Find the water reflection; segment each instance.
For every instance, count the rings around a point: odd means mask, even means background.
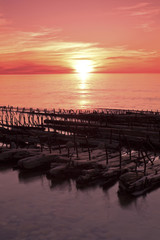
[[[90,106],[89,95],[89,83],[91,80],[91,75],[88,73],[84,73],[86,74],[81,75],[83,74],[78,74],[77,76],[79,80],[77,84],[78,91],[79,93],[78,106],[80,106],[80,108],[88,108],[89,104]]]
[[[123,192],[123,194],[118,191],[117,194],[120,206],[123,208],[127,208],[128,207],[132,204],[133,204],[134,202],[136,207],[137,198],[129,195],[130,194],[124,194]]]
[[[18,174],[18,178],[20,183],[24,183],[26,184],[31,183],[37,181],[41,181],[42,185],[43,183],[44,178],[46,178],[45,174],[46,175],[47,174],[43,171],[39,170],[40,171],[27,172],[29,171],[20,171]]]
[[[14,165],[10,163],[5,163],[7,164],[0,163],[0,172],[2,172],[6,173],[11,171],[14,166]]]
[[[70,190],[71,192],[72,188],[71,179],[53,179],[49,180],[50,184],[49,185],[51,190],[57,189],[57,188],[61,190],[63,190],[67,188],[69,192]]]
[[[46,171],[44,170],[27,171],[23,170],[24,171],[17,170],[18,177],[19,183],[29,184],[37,182],[38,183],[39,181],[43,187],[44,182],[47,182],[48,188],[51,190],[57,189],[62,190],[68,189],[68,191],[72,191],[72,187],[73,183],[78,191],[83,192],[87,192],[90,190],[94,190],[98,188],[102,188],[105,195],[108,199],[109,194],[111,190],[112,189],[116,187],[117,189],[118,184],[117,180],[112,181],[110,184],[104,185],[106,184],[100,185],[97,183],[95,183],[81,187],[78,187],[75,180],[68,177],[64,178],[63,179],[59,178],[48,179],[46,175]],[[127,208],[134,202],[136,206],[136,204],[137,198],[131,196],[126,194],[122,194],[118,192],[117,191],[117,196],[119,200],[119,203],[122,208]],[[0,164],[0,172],[8,174],[13,170],[14,165],[12,164]],[[145,198],[145,196],[142,197]]]
[[[87,102],[88,104],[87,100],[83,99],[84,100],[79,100],[79,102],[80,108],[84,109],[87,108]]]
[[[80,77],[78,74],[31,75],[3,75],[1,81],[1,92],[0,99],[1,105],[9,105],[22,107],[43,108],[51,109],[56,108],[74,109],[81,108],[79,101],[80,96],[84,94],[80,92],[83,90],[87,93],[86,98],[88,107],[93,109],[101,107],[106,108],[140,109],[147,110],[155,110],[159,109],[160,103],[159,91],[160,91],[160,74],[101,74],[89,73],[85,79]]]
[[[79,88],[83,90],[86,89],[86,82],[84,82],[86,81],[82,82],[79,84]],[[82,93],[84,92],[82,91],[81,91]]]
[[[42,172],[27,173],[15,171],[6,172],[0,171],[0,188],[1,192],[0,197],[1,208],[0,221],[1,240],[8,239],[19,240],[24,239],[28,240],[55,239],[59,240],[64,239],[72,239],[77,240],[82,239],[103,240],[110,239],[114,240],[121,239],[125,240],[142,239],[151,239],[158,240],[160,232],[159,227],[160,216],[157,212],[159,204],[159,191],[149,194],[145,198],[141,197],[137,199],[132,198],[122,195],[117,195],[118,183],[103,191],[101,187],[96,186],[80,190],[76,188],[75,180],[55,180],[57,179],[48,180]],[[17,182],[17,172],[19,177],[19,182]],[[154,230],[154,237],[151,236]],[[27,183],[25,184],[18,184],[20,183]]]
[[[140,202],[144,203],[148,194],[138,197],[133,197],[127,194],[123,194],[118,191],[118,180],[116,180],[112,181],[109,185],[99,185],[98,183],[94,183],[90,185],[87,185],[82,187],[78,187],[75,180],[68,177],[61,179],[62,178],[55,179],[57,178],[49,179],[48,179],[46,175],[46,171],[42,170],[30,171],[21,171],[17,170],[15,171],[18,175],[18,177],[19,183],[28,184],[40,183],[41,186],[45,185],[49,189],[52,191],[55,190],[61,190],[69,192],[73,191],[73,185],[74,187],[79,192],[83,192],[96,191],[96,189],[102,189],[105,197],[108,201],[110,201],[113,195],[117,192],[118,203],[121,207],[126,209],[129,208],[134,205],[134,206],[138,211],[140,203]],[[14,165],[12,164],[0,164],[0,171],[4,174],[9,176],[13,170]]]
[[[108,183],[108,181],[105,185],[105,182],[102,187],[104,191],[104,192],[108,192],[108,190],[116,184],[118,180],[117,179],[113,179],[113,180]]]

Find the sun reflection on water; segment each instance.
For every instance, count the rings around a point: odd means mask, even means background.
[[[81,99],[80,98],[79,103],[80,108],[85,109],[87,108],[88,102],[86,99]]]
[[[77,103],[79,107],[84,109],[89,107],[90,103],[88,96],[89,96],[89,83],[91,80],[90,78],[94,68],[94,64],[92,60],[86,59],[78,59],[74,61],[73,66],[74,66],[78,81],[77,82],[77,86],[79,94],[78,102]]]
[[[91,73],[88,73],[82,76],[82,75],[78,73],[78,76],[77,76],[79,80],[78,82],[78,86],[77,86],[79,90],[80,98],[79,96],[78,104],[80,107],[81,108],[86,109],[89,104],[89,100],[88,98],[89,94],[88,90],[89,91],[90,74]]]
[[[86,89],[86,82],[84,82],[86,81],[82,82],[79,84],[79,88],[82,90]]]

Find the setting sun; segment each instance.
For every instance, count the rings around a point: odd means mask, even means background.
[[[78,72],[82,80],[85,80],[88,74],[93,71],[93,62],[90,60],[77,60],[75,66],[76,72]]]

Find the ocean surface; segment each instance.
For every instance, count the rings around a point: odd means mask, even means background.
[[[41,172],[28,174],[24,172],[13,171],[11,166],[0,166],[0,240],[84,240],[159,240],[160,236],[160,216],[159,212],[160,192],[160,188],[138,198],[130,198],[126,196],[120,196],[118,193],[118,183],[106,190],[99,187],[83,189],[83,191],[77,189],[74,181],[57,182],[48,180]],[[73,75],[56,75],[0,76],[1,89],[0,94],[0,105],[5,105],[46,108],[65,108],[69,109],[86,108],[112,108],[160,110],[160,75],[152,74],[125,74],[111,74],[101,75],[103,74],[91,75],[84,79],[80,79],[80,76],[72,74]]]
[[[139,240],[143,239],[148,240],[159,240],[160,236],[160,216],[159,212],[160,188],[142,197],[136,199],[118,195],[118,183],[106,191],[99,187],[77,190],[74,181],[60,182],[50,181],[43,175],[39,173],[26,174],[13,171],[6,167],[0,170],[0,240],[7,240],[82,240]]]
[[[89,74],[84,78],[77,74],[59,74],[55,75],[0,75],[0,82],[1,86],[0,95],[0,105],[6,105],[27,107],[46,108],[51,109],[55,108],[74,109],[78,109],[113,108],[147,110],[160,110],[160,74]]]

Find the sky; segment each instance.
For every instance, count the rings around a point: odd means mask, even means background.
[[[73,73],[79,71],[106,73],[160,73],[160,0],[147,1],[131,0],[66,0],[0,0],[0,74],[36,74]]]

